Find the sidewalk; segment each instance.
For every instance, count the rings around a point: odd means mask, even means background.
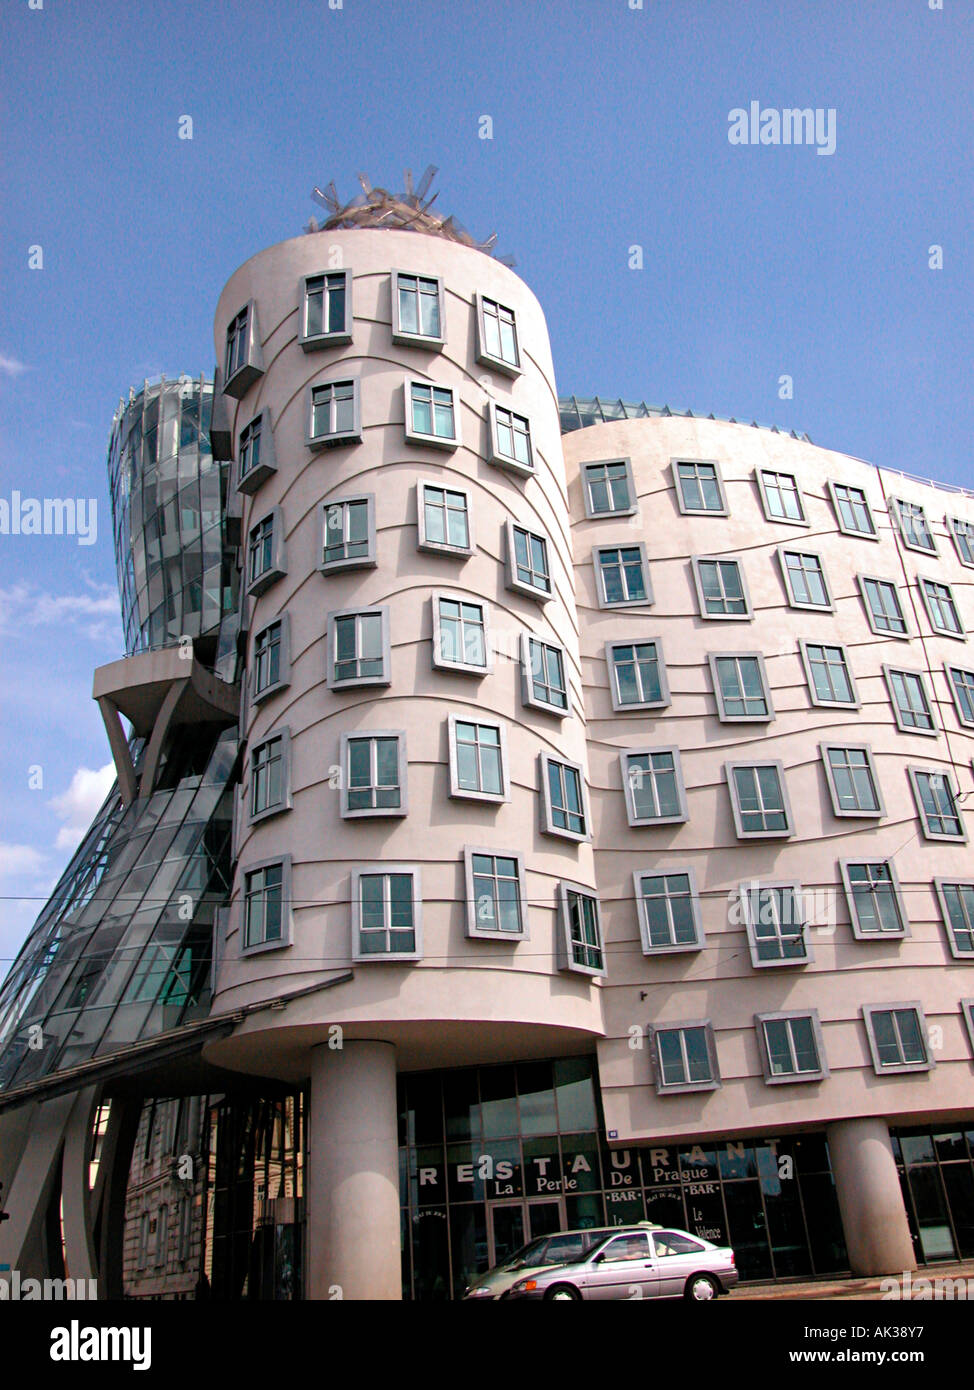
[[[832,1277],[801,1282],[752,1283],[734,1289],[728,1297],[734,1301],[823,1300],[879,1300],[883,1298],[883,1275],[874,1277],[837,1279]],[[920,1281],[944,1279],[969,1281],[966,1292],[974,1300],[974,1261],[923,1266],[910,1273],[911,1286],[907,1293],[907,1299],[927,1298],[927,1285]],[[955,1283],[953,1296],[955,1300],[965,1292]],[[895,1277],[902,1288],[903,1276],[885,1276],[885,1278]],[[945,1291],[941,1289],[940,1297],[945,1298]]]

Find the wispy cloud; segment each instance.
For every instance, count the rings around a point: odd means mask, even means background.
[[[0,373],[11,376],[18,376],[27,370],[27,366],[17,359],[0,353]]]
[[[13,635],[28,627],[70,624],[72,637],[83,635],[94,641],[118,643],[119,632],[118,599],[114,586],[94,583],[88,580],[88,593],[53,594],[27,583],[18,583],[0,591],[0,634]]]
[[[95,771],[82,766],[76,770],[66,791],[60,795],[52,798],[50,804],[59,818],[66,822],[59,831],[55,843],[55,850],[73,850],[77,846],[109,791],[115,776],[114,765],[110,762]]]
[[[32,846],[24,844],[0,843],[0,878],[23,875],[35,875],[41,873],[45,866],[47,856]]]

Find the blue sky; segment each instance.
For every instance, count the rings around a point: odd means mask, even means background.
[[[907,472],[971,486],[972,226],[970,95],[974,7],[960,0],[786,0],[581,0],[342,0],[198,2],[149,7],[121,0],[7,0],[1,65],[3,206],[0,239],[0,495],[97,498],[98,539],[0,535],[0,789],[0,975],[106,789],[108,746],[91,696],[91,669],[122,654],[104,458],[117,399],[147,376],[213,369],[212,315],[220,289],[235,267],[259,249],[298,233],[314,212],[309,190],[332,179],[351,198],[360,169],[376,183],[399,189],[403,169],[438,165],[439,204],[480,236],[494,230],[547,311],[560,392],[619,395],[806,430],[816,442]],[[762,106],[835,109],[836,153],[820,156],[814,147],[729,144],[728,114],[757,100]],[[28,269],[28,248],[40,245],[44,268]],[[193,140],[177,138],[182,115],[192,116]],[[779,399],[779,377],[793,377],[793,399]],[[943,247],[943,269],[928,267],[931,245]],[[642,247],[643,270],[629,269],[630,246]],[[494,138],[478,138],[487,114]]]

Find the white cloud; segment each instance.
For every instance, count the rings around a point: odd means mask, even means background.
[[[20,374],[27,370],[26,365],[15,358],[0,354],[0,372],[11,376],[15,376]]]
[[[77,846],[108,793],[115,776],[114,764],[110,762],[96,770],[83,767],[77,769],[67,790],[59,796],[52,798],[50,804],[59,818],[66,822],[58,832],[55,847],[58,851],[73,850]]]
[[[70,624],[73,637],[82,634],[95,641],[118,643],[120,628],[117,593],[114,586],[87,582],[90,593],[54,594],[45,592],[30,584],[19,583],[0,591],[0,634],[15,635],[25,626],[31,627]]]
[[[40,873],[45,866],[46,856],[32,846],[22,844],[0,843],[0,879],[15,875],[28,875]]]

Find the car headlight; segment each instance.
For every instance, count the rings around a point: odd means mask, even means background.
[[[536,1290],[538,1286],[536,1278],[526,1278],[516,1282],[512,1287],[511,1292],[523,1292]]]

